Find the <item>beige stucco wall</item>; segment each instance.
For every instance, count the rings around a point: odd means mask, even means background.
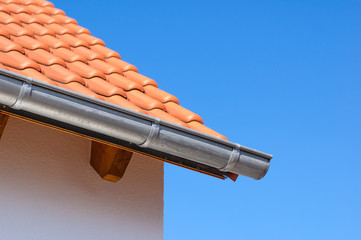
[[[91,141],[17,119],[10,118],[0,144],[0,238],[9,240],[16,239],[52,239],[162,239],[163,235],[163,163],[138,155],[134,155],[123,178],[117,183],[113,183],[102,180],[92,168],[89,163]]]

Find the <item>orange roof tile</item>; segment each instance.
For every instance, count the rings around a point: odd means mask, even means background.
[[[61,82],[66,84],[72,82],[77,82],[81,84],[85,85],[85,82],[83,78],[64,67],[60,65],[57,64],[49,66],[44,66],[46,65],[41,66],[41,72],[48,77],[56,81]]]
[[[41,24],[41,22],[36,16],[27,14],[28,13],[12,13],[12,15],[16,17],[19,20],[24,23],[29,23],[27,24],[33,23],[37,23]]]
[[[92,60],[97,59],[105,60],[104,56],[98,53],[93,51],[87,47],[85,46],[77,46],[79,47],[75,47],[71,48],[72,51],[77,53],[83,56],[88,60]]]
[[[52,53],[56,56],[62,58],[64,61],[69,62],[81,61],[82,62],[87,63],[87,59],[83,56],[72,51],[66,48],[56,48],[58,49],[51,48],[50,51]]]
[[[117,105],[208,134],[225,139],[225,137],[203,125],[203,121],[200,116],[179,105],[179,100],[174,96],[158,88],[158,84],[152,79],[141,74],[135,66],[121,59],[120,54],[108,48],[102,40],[91,35],[89,30],[78,25],[76,20],[65,15],[64,11],[54,8],[53,4],[44,0],[0,0],[0,67],[29,77]]]
[[[34,38],[29,36],[23,35],[25,36],[18,36],[20,37],[12,36],[11,35],[11,40],[27,49],[33,50],[38,49],[43,49],[49,51],[49,47],[45,43],[41,42]],[[2,35],[1,33],[0,31],[0,35]]]
[[[1,36],[0,37],[0,50],[1,52],[18,51],[22,53],[24,53],[24,49],[18,44],[12,41],[5,37]]]

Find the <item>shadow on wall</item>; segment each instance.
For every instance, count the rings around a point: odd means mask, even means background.
[[[86,238],[90,239],[99,238],[119,238],[120,234],[124,237],[128,236],[134,239],[161,239],[163,235],[163,163],[134,153],[123,179],[116,183],[108,182],[101,179],[89,163],[91,141],[75,136],[21,120],[10,118],[0,142],[0,212],[0,230],[5,239],[28,239],[37,238],[60,239]]]

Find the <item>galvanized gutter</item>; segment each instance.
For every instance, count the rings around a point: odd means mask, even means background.
[[[71,125],[117,139],[134,144],[141,148],[154,150],[186,159],[217,169],[223,172],[231,172],[260,180],[267,172],[272,155],[267,154],[253,149],[177,125],[109,103],[99,100],[27,77],[15,73],[0,69],[0,104],[16,111],[24,111]]]

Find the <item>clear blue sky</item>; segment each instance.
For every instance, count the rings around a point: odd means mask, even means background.
[[[165,168],[165,240],[212,239],[361,239],[361,181],[360,177],[361,161],[361,36],[361,0],[248,1],[137,1],[123,0],[102,1],[80,0],[74,1],[54,0],[55,6],[61,9],[106,42],[108,47],[118,51],[125,60],[136,65],[143,74],[156,79],[160,87],[178,97],[182,105],[201,115],[208,126],[222,133],[234,142],[263,151],[274,154],[270,169],[265,178],[259,181],[242,177],[235,183],[229,180],[224,181],[167,164]]]

